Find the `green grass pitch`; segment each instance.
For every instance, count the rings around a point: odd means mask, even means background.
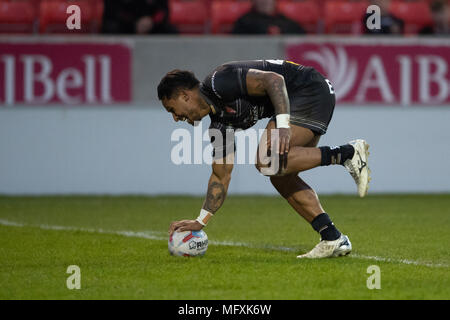
[[[317,260],[297,260],[296,255],[310,250],[320,239],[307,223],[292,210],[284,200],[278,197],[248,196],[230,196],[206,229],[210,242],[206,256],[198,258],[173,257],[169,255],[167,247],[167,229],[172,220],[196,218],[204,198],[183,196],[159,197],[78,197],[0,197],[0,299],[450,299],[450,195],[371,195],[364,199],[341,195],[321,197],[322,204],[340,230],[349,236],[353,244],[353,253],[347,257]],[[66,286],[68,265],[79,265],[81,272],[81,290],[69,290]],[[366,285],[368,276],[367,268],[372,265],[380,266],[381,273],[381,289],[369,290]]]

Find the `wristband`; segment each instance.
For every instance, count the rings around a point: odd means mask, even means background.
[[[279,128],[290,128],[289,122],[290,120],[290,115],[288,114],[279,114],[277,115],[276,116],[276,127]]]
[[[202,209],[201,209],[200,213],[196,220],[198,222],[202,225],[205,226],[207,225],[208,221],[208,220],[214,215],[206,210]]]

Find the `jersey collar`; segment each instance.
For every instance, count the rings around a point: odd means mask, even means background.
[[[200,86],[200,90],[199,91],[201,96],[209,105],[211,109],[212,114],[214,115],[218,113],[219,109],[217,106],[210,97],[209,97],[207,88],[201,82]]]

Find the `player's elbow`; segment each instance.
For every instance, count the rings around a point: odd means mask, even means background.
[[[220,178],[221,179],[221,183],[226,186],[228,186],[231,180],[231,173],[232,172],[228,173]]]
[[[231,177],[233,166],[232,164],[214,164],[213,167],[213,173],[216,177],[223,184],[228,185],[231,179]]]
[[[269,88],[275,86],[273,85],[285,86],[285,81],[283,75],[273,72],[266,72],[264,76],[265,83],[266,88]]]

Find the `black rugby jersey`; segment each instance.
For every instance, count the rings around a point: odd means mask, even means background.
[[[224,64],[218,67],[209,74],[200,85],[200,92],[207,102],[212,106],[213,110],[210,114],[211,122],[210,129],[218,129],[222,134],[223,140],[223,144],[214,143],[214,137],[210,137],[216,154],[219,149],[224,150],[219,155],[226,155],[225,151],[233,150],[233,145],[230,149],[230,144],[234,144],[234,136],[229,133],[233,130],[246,129],[251,127],[260,119],[271,117],[276,113],[269,96],[257,97],[248,95],[246,84],[246,76],[249,69],[257,69],[263,71],[269,71],[277,73],[284,77],[288,94],[290,96],[299,90],[306,82],[306,77],[313,68],[308,67],[284,60],[251,60],[249,61],[237,61]],[[227,129],[231,129],[228,134],[226,132]]]

